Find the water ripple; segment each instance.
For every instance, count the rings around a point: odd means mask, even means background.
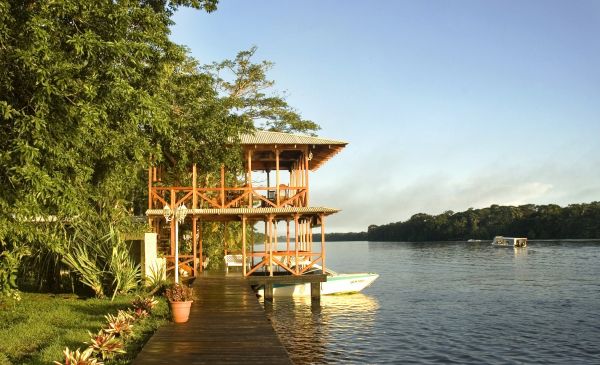
[[[319,307],[312,306],[309,299],[277,299],[265,309],[295,364],[482,364],[562,364],[567,363],[600,364],[600,244],[551,242],[533,243],[525,250],[500,249],[484,244],[450,243],[419,244],[415,243],[362,243],[330,243],[328,250],[329,266],[339,271],[376,271],[382,276],[362,294],[323,297]]]

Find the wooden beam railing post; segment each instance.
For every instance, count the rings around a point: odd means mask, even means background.
[[[321,226],[321,250],[322,262],[323,272],[325,272],[326,268],[326,258],[325,237],[325,218],[324,214],[320,214]]]
[[[309,151],[308,146],[306,147],[305,162],[305,186],[306,190],[305,197],[305,205],[303,206],[308,207],[309,205],[309,161],[308,157]]]
[[[200,265],[199,269],[202,273],[204,270],[203,248],[203,238],[202,221],[200,221],[198,233],[199,257]]]
[[[276,206],[280,208],[280,193],[279,189],[280,185],[280,174],[279,157],[280,151],[279,151],[276,146],[275,150],[276,168]]]
[[[286,218],[286,258],[285,256],[286,263],[289,267],[291,261],[289,256],[290,246],[290,222],[288,218]]]
[[[171,256],[174,256],[175,252],[175,243],[176,239],[175,234],[175,229],[176,219],[172,219],[170,223],[170,252]],[[174,212],[176,209],[176,194],[174,189],[170,189],[170,194],[171,208]]]
[[[247,270],[246,259],[246,219],[247,221],[246,215],[242,216],[242,265],[243,275],[245,278]]]
[[[224,208],[225,206],[225,169],[224,165],[221,165],[220,188],[220,192],[221,208]]]
[[[299,269],[298,254],[299,243],[298,241],[299,235],[298,237],[299,223],[298,221],[299,217],[297,213],[295,216],[294,214],[294,223],[295,247],[295,267],[296,275],[300,274],[299,273],[300,267]]]
[[[152,188],[153,184],[152,183],[152,172],[153,168],[150,166],[148,170],[148,209],[152,209],[153,207]],[[148,218],[148,223],[151,228],[152,226],[152,222],[151,218]]]
[[[193,164],[192,172],[193,196],[192,208],[195,209],[197,209],[198,208],[197,203],[197,171],[196,164]]]
[[[247,166],[247,174],[248,178],[247,185],[251,190],[251,192],[249,195],[249,204],[248,208],[252,208],[253,204],[253,193],[252,172],[252,150],[248,149]]]
[[[273,256],[272,258],[273,252],[273,218],[272,216],[268,216],[268,231],[269,251],[268,255],[269,267],[269,275],[273,277]]]
[[[192,217],[192,235],[193,257],[192,263],[193,267],[193,276],[197,276],[198,265],[199,261],[197,257],[197,217],[193,216]]]

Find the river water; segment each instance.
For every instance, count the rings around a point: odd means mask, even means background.
[[[264,307],[276,331],[296,364],[397,364],[438,364],[442,363],[479,364],[600,364],[600,242],[531,242],[525,249],[496,248],[487,243],[448,242],[440,243],[350,242],[328,242],[327,267],[340,272],[376,272],[381,276],[372,286],[357,294],[322,297],[320,306],[312,306],[310,299],[275,298],[273,304]]]

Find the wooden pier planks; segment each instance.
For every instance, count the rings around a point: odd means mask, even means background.
[[[135,359],[133,365],[157,364],[292,364],[288,354],[267,318],[253,291],[243,278],[227,277],[205,277],[198,278],[194,284],[195,298],[188,323],[182,324],[169,324],[162,327],[155,333]]]

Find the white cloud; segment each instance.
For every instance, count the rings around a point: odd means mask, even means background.
[[[365,231],[369,224],[383,224],[404,220],[417,213],[439,214],[447,210],[462,211],[470,207],[477,208],[487,207],[493,204],[505,205],[542,204],[556,203],[562,205],[600,200],[600,171],[595,171],[591,160],[584,169],[582,166],[567,166],[541,165],[535,168],[508,166],[498,166],[466,175],[438,172],[414,178],[403,176],[398,172],[383,179],[356,171],[322,188],[314,185],[314,202],[326,202],[325,205],[339,208],[343,211],[330,217],[327,224],[328,232]]]

